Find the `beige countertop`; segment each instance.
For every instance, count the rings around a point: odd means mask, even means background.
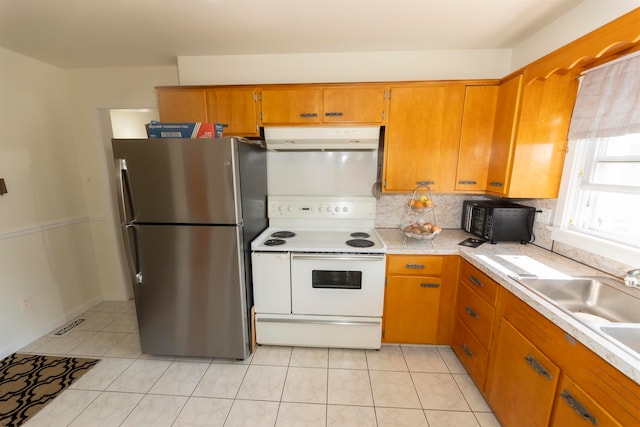
[[[525,245],[514,242],[501,242],[495,245],[485,243],[476,248],[458,245],[461,241],[474,236],[459,229],[445,229],[432,241],[407,238],[399,228],[378,228],[378,232],[387,246],[387,254],[459,255],[482,271],[587,347],[640,385],[640,355],[610,341],[545,298],[509,276],[498,264],[505,265],[501,256],[510,255],[526,256],[558,271],[571,276],[603,276],[602,272],[531,244]]]

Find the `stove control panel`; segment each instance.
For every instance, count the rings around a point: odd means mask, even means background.
[[[366,219],[375,218],[376,210],[376,199],[373,197],[334,197],[278,196],[270,196],[268,202],[268,216],[271,218],[300,218],[323,219],[337,218],[354,219]]]

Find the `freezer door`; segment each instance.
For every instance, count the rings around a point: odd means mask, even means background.
[[[127,184],[125,194],[133,218],[128,218],[139,223],[229,224],[239,224],[239,200],[237,193],[239,186],[236,149],[237,140],[232,138],[221,139],[183,139],[113,140],[113,149],[118,171],[122,181]]]
[[[134,285],[134,292],[142,352],[148,354],[212,357],[243,359],[249,354],[249,332],[248,328],[245,284],[240,251],[241,228],[232,226],[207,226],[135,225],[136,229],[140,273],[138,283]]]

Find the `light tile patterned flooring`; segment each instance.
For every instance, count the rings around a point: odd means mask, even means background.
[[[93,357],[102,359],[96,366],[24,425],[28,427],[47,426],[194,426],[305,426],[357,426],[491,427],[500,425],[451,349],[445,346],[412,346],[384,345],[380,351],[262,346],[245,361],[217,359],[160,357],[140,354],[134,304],[130,302],[103,302],[81,316],[88,320],[62,337],[43,336],[20,351],[33,353]]]

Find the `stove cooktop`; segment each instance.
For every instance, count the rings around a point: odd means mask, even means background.
[[[375,229],[356,230],[350,229],[279,228],[269,227],[260,234],[251,244],[252,251],[289,251],[296,252],[369,253],[386,253],[386,246]]]

